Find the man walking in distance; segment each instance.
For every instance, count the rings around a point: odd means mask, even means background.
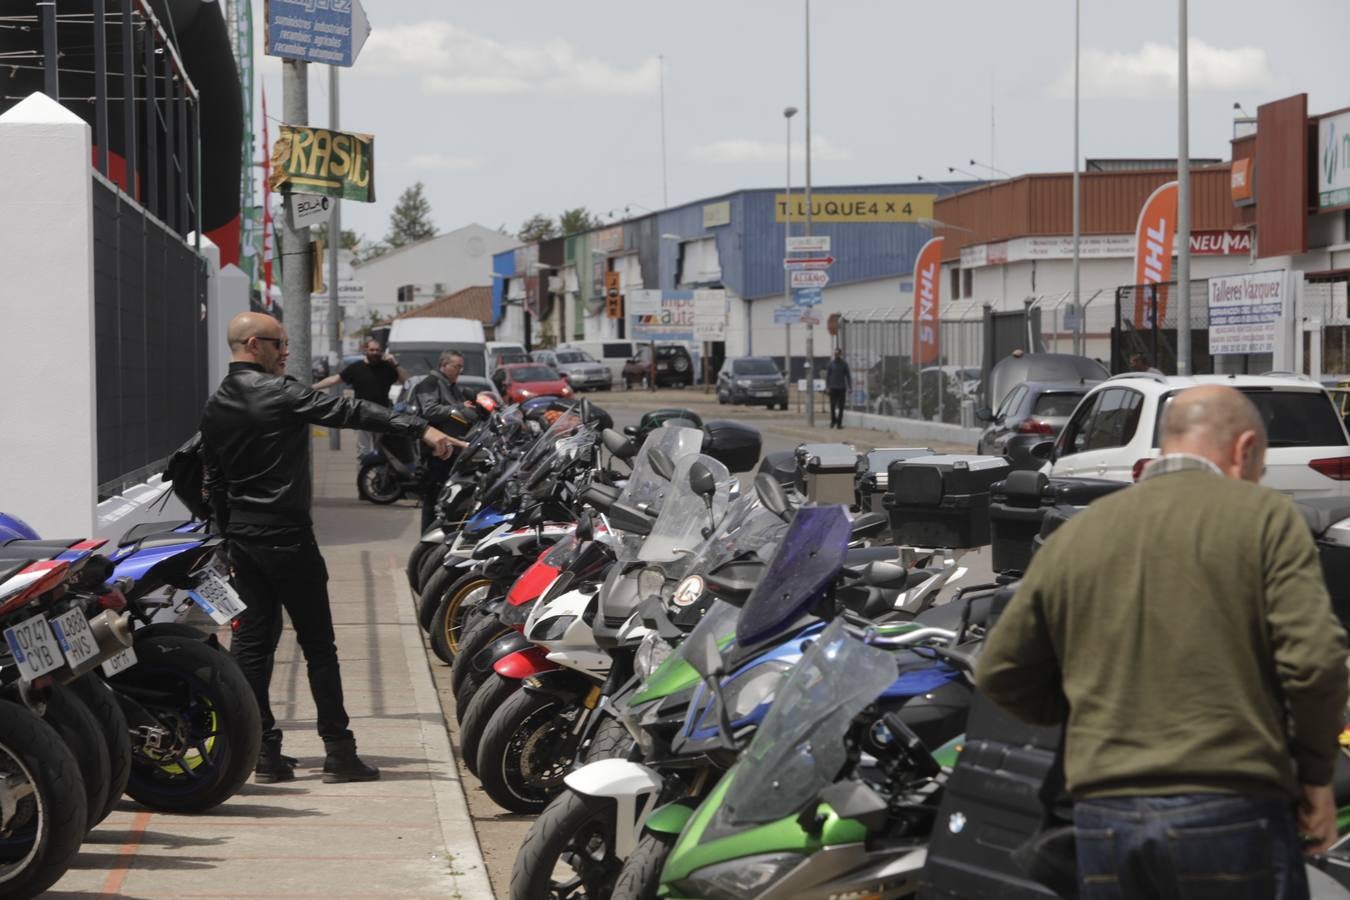
[[[851,389],[851,374],[848,364],[842,357],[841,349],[836,348],[826,371],[826,386],[830,402],[830,427],[842,429],[842,418],[845,406],[846,392]]]
[[[1347,697],[1345,633],[1331,611],[1316,550],[1304,521],[1288,498],[1259,485],[1267,441],[1261,417],[1248,398],[1230,387],[1211,385],[1186,389],[1168,403],[1161,420],[1161,457],[1146,468],[1138,485],[1097,501],[1058,530],[1039,553],[987,642],[978,665],[978,687],[1009,713],[1038,725],[1065,724],[1065,780],[1074,799],[1079,888],[1084,898],[1308,897],[1302,853],[1325,852],[1336,838],[1336,813],[1331,784]]]
[[[310,515],[311,495],[310,426],[353,427],[417,435],[442,458],[450,453],[454,441],[416,416],[397,414],[368,402],[325,395],[285,375],[288,345],[285,331],[276,319],[261,313],[242,313],[231,321],[226,335],[233,356],[227,376],[205,406],[201,422],[206,484],[222,531],[229,541],[229,557],[238,590],[249,608],[238,618],[230,649],[254,691],[262,718],[263,740],[255,777],[262,783],[293,779],[293,764],[281,754],[282,734],[270,709],[268,694],[275,653],[282,629],[282,608],[288,613],[306,661],[311,692],[316,705],[318,731],[325,744],[324,782],[376,780],[380,772],[359,759],[345,708],[327,587],[327,570],[314,537]]]
[[[440,355],[437,369],[415,385],[412,391],[412,400],[422,417],[435,426],[458,436],[466,432],[470,423],[466,414],[465,404],[473,399],[457,382],[464,367],[464,356],[456,351],[446,351]],[[421,529],[425,533],[435,520],[437,499],[450,471],[451,463],[449,459],[429,459],[422,487]]]
[[[366,342],[364,359],[352,363],[338,373],[329,376],[314,384],[314,390],[323,391],[341,382],[352,386],[355,398],[386,407],[391,406],[389,392],[394,384],[404,384],[408,375],[398,364],[393,354],[382,350],[378,341],[371,339]],[[358,460],[374,450],[374,431],[358,430]]]

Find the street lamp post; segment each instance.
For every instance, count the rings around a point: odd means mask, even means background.
[[[1080,183],[1079,114],[1079,86],[1080,72],[1079,59],[1080,37],[1080,12],[1081,0],[1075,0],[1074,36],[1074,95],[1073,140],[1072,219],[1073,240],[1072,251],[1072,292],[1074,308],[1078,308],[1080,296],[1081,189]],[[1076,346],[1074,352],[1080,352]]]
[[[1177,176],[1177,226],[1176,231],[1177,249],[1177,375],[1192,375],[1191,344],[1190,252],[1189,248],[1190,226],[1190,192],[1188,102],[1188,13],[1187,0],[1179,0],[1179,63],[1178,108],[1179,114]]]
[[[812,231],[811,170],[812,149],[811,145],[810,36],[810,0],[804,0],[805,6],[805,186],[804,190],[805,210],[805,235],[810,236]],[[808,396],[807,425],[813,427],[815,423],[814,392],[814,358],[813,325],[808,323],[806,327],[806,373]]]
[[[785,119],[786,177],[786,192],[787,196],[785,220],[785,238],[791,238],[791,215],[792,209],[791,170],[790,125],[791,119],[798,111],[796,107],[788,106],[782,111]],[[790,366],[791,344],[790,322],[785,322],[784,377],[790,380],[791,370]],[[790,273],[784,269],[784,306],[791,306],[790,285]],[[786,255],[787,240],[785,240],[784,250]]]

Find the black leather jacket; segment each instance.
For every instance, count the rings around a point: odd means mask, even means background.
[[[464,404],[473,398],[468,391],[449,380],[437,370],[430,373],[419,381],[412,389],[410,399],[422,417],[439,429],[454,437],[462,437],[471,421],[464,409]]]
[[[416,439],[429,425],[419,416],[397,413],[372,403],[321,393],[289,377],[269,375],[253,363],[232,362],[227,376],[204,407],[200,427],[205,455],[205,485],[228,532],[234,526],[292,529],[309,527],[312,493],[310,425],[317,425],[403,433]]]

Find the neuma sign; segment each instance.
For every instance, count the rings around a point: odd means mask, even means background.
[[[1166,284],[1170,279],[1172,251],[1174,245],[1177,210],[1177,183],[1173,181],[1160,185],[1144,203],[1137,223],[1135,244],[1134,285],[1142,286],[1162,285],[1156,289],[1156,312],[1159,322],[1164,319],[1167,301]],[[1134,322],[1137,327],[1153,320],[1152,311],[1148,302],[1153,291],[1137,290],[1135,298]]]
[[[940,352],[939,327],[940,277],[940,263],[943,240],[941,236],[928,241],[921,249],[916,260],[914,275],[915,295],[914,322],[914,361],[920,366],[938,362]]]
[[[1350,111],[1320,118],[1318,125],[1318,206],[1322,208],[1350,205]]]

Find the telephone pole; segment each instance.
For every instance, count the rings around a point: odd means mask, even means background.
[[[285,208],[282,215],[283,259],[282,284],[284,317],[290,343],[290,355],[286,372],[306,384],[312,383],[311,322],[310,296],[312,285],[310,261],[310,227],[294,228],[290,208]],[[307,62],[283,58],[283,114],[287,125],[308,125]]]

